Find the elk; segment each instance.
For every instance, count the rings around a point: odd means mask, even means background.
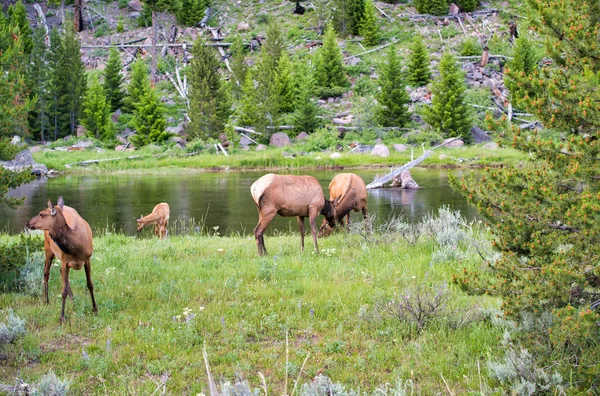
[[[311,176],[280,175],[268,174],[263,176],[253,183],[251,187],[251,193],[258,210],[259,221],[254,230],[259,255],[267,255],[263,234],[269,224],[277,214],[283,217],[297,217],[301,238],[301,250],[304,251],[304,218],[308,216],[315,249],[318,254],[316,219],[319,214],[324,215],[327,222],[333,226],[336,214],[336,201],[332,202],[325,199],[322,189],[317,179]]]
[[[73,297],[69,281],[69,269],[79,270],[84,267],[87,280],[87,287],[90,292],[94,314],[98,311],[94,296],[91,275],[91,258],[93,250],[91,227],[78,213],[75,209],[65,205],[61,195],[55,207],[49,199],[48,206],[36,216],[29,220],[25,227],[32,230],[44,230],[44,249],[46,259],[44,269],[44,296],[47,304],[49,303],[48,292],[48,283],[51,265],[55,256],[59,258],[61,262],[62,288],[62,307],[60,319],[61,323],[65,321],[65,304],[67,296]]]
[[[353,209],[355,212],[362,211],[366,227],[369,228],[369,222],[367,208],[367,192],[364,180],[355,174],[349,173],[342,173],[335,176],[329,185],[330,199],[338,202],[336,206],[336,223],[340,222],[343,226],[343,219],[346,215],[346,228],[347,230],[350,222],[350,213]],[[319,237],[327,236],[333,231],[334,225],[326,221],[323,221],[319,231]]]
[[[137,231],[139,232],[147,225],[154,224],[154,228],[155,234],[160,239],[165,239],[168,233],[167,227],[170,214],[170,209],[168,204],[163,202],[156,205],[153,210],[152,213],[146,216],[142,216],[138,219],[136,219],[137,225]]]

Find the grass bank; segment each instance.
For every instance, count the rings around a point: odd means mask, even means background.
[[[413,232],[400,232],[406,225],[399,223],[370,235],[340,233],[320,241],[321,255],[314,254],[309,238],[306,251],[300,252],[298,234],[265,237],[270,256],[258,258],[253,237],[179,236],[162,241],[111,234],[96,236],[92,268],[99,314],[93,316],[83,271],[71,271],[71,284],[76,299],[67,301],[67,323],[59,325],[61,279],[56,263],[52,269],[50,283],[50,306],[42,303],[40,282],[35,286],[34,295],[7,293],[0,295],[0,306],[11,309],[26,321],[27,335],[2,350],[6,357],[0,364],[0,382],[13,383],[15,376],[33,382],[51,369],[71,382],[74,393],[151,394],[165,377],[167,394],[208,393],[202,348],[206,345],[212,373],[217,382],[242,378],[258,389],[263,372],[269,391],[282,394],[287,380],[287,392],[291,394],[293,382],[308,383],[320,372],[352,388],[370,392],[381,385],[410,380],[419,394],[478,392],[489,383],[485,362],[495,355],[503,330],[493,325],[490,312],[499,306],[496,299],[485,297],[468,297],[448,284],[452,274],[464,267],[473,268],[482,265],[468,238],[481,238],[486,233],[476,225],[471,228],[454,222],[431,223],[430,228],[421,228],[416,243]],[[421,328],[407,313],[403,321],[392,312],[418,295],[424,298],[444,295],[444,305]],[[286,367],[286,333],[289,338],[289,362]]]
[[[205,153],[190,156],[182,150],[167,150],[160,148],[144,148],[134,152],[125,152],[107,151],[98,153],[92,150],[67,152],[63,151],[36,152],[33,157],[37,162],[45,164],[49,169],[70,173],[111,172],[144,170],[158,173],[175,172],[185,169],[192,171],[208,170],[210,171],[231,170],[336,168],[379,167],[399,166],[410,161],[411,151],[401,153],[393,152],[386,158],[377,157],[366,154],[357,154],[343,153],[341,158],[333,159],[329,158],[329,153],[304,153],[290,148],[284,149],[270,149],[260,152],[251,152],[239,151],[228,156]],[[452,167],[498,165],[514,165],[527,160],[526,156],[514,150],[505,148],[494,150],[485,149],[480,145],[473,145],[464,148],[438,149],[424,162],[422,166],[445,166]],[[76,165],[68,167],[69,164],[77,164],[87,160],[117,159],[84,166]],[[423,151],[419,148],[415,148],[414,157],[420,156]],[[295,154],[294,158],[289,158],[288,153]],[[139,156],[140,158],[128,159],[132,156]]]

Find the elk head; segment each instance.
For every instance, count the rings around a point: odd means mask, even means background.
[[[137,225],[137,232],[140,232],[145,226],[145,224],[143,220],[143,215],[141,215],[139,219],[136,219]]]
[[[26,225],[27,228],[33,230],[39,229],[42,230],[46,230],[51,229],[54,225],[58,217],[63,217],[62,211],[64,207],[64,201],[62,196],[59,196],[56,207],[52,204],[51,200],[48,200],[48,207],[43,210],[36,216],[29,220]]]
[[[340,200],[340,197],[338,197],[332,201],[325,199],[325,203],[320,213],[325,217],[324,222],[326,222],[331,228],[335,227],[337,219],[337,206]]]

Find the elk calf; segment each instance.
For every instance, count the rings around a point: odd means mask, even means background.
[[[283,217],[297,216],[301,237],[301,250],[304,250],[304,219],[308,216],[315,248],[318,253],[316,219],[319,214],[324,215],[327,222],[333,226],[336,214],[336,202],[331,202],[325,199],[322,189],[317,179],[311,176],[301,176],[266,174],[251,185],[251,193],[259,214],[259,221],[254,231],[259,255],[266,255],[266,251],[263,234],[269,224],[277,214]]]
[[[136,219],[137,223],[137,231],[139,232],[147,225],[154,224],[155,235],[159,237],[159,239],[165,239],[168,233],[167,227],[170,215],[170,209],[168,203],[158,203],[154,208],[151,214]]]
[[[44,269],[44,296],[47,304],[49,303],[48,292],[48,283],[51,265],[55,255],[61,260],[62,290],[62,307],[60,321],[65,322],[65,304],[67,296],[73,297],[69,282],[69,269],[79,270],[84,267],[87,280],[87,287],[91,296],[93,312],[97,314],[97,307],[94,296],[91,275],[91,256],[93,251],[92,232],[88,223],[72,208],[65,205],[61,195],[55,207],[48,199],[48,207],[28,221],[26,227],[33,230],[37,229],[44,230],[44,249],[46,258]]]
[[[362,211],[367,229],[369,229],[369,222],[367,208],[367,192],[365,182],[358,176],[351,173],[342,173],[335,176],[329,185],[330,199],[337,201],[336,210],[336,222],[343,223],[343,219],[346,215],[346,228],[347,230],[350,222],[350,213],[353,209],[355,212]],[[333,226],[328,222],[324,220],[319,231],[319,237],[328,236],[333,230]]]

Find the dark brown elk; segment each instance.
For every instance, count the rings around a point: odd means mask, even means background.
[[[318,254],[316,219],[319,214],[325,215],[325,221],[333,226],[336,214],[336,203],[326,200],[319,182],[313,176],[301,176],[266,174],[251,185],[251,193],[259,214],[259,221],[254,231],[255,238],[257,242],[258,254],[263,255],[267,254],[264,242],[263,234],[269,224],[277,214],[283,217],[297,216],[301,237],[301,250],[304,250],[304,218],[308,216],[315,248]]]
[[[155,235],[159,237],[159,239],[165,239],[168,233],[167,227],[170,215],[170,209],[168,203],[158,203],[154,208],[151,214],[136,219],[137,223],[137,231],[140,232],[146,225],[154,224]]]
[[[67,296],[73,297],[69,282],[69,269],[79,270],[84,267],[87,280],[87,287],[91,296],[93,312],[97,314],[97,307],[94,296],[91,274],[91,258],[93,250],[92,237],[92,232],[88,223],[79,215],[75,209],[65,205],[61,195],[55,207],[48,199],[48,206],[26,224],[27,229],[34,229],[44,230],[44,249],[46,258],[44,269],[44,296],[47,304],[49,303],[48,292],[48,283],[51,265],[55,256],[59,258],[61,262],[62,288],[62,307],[60,321],[65,322],[65,304]]]
[[[358,176],[351,173],[343,173],[335,176],[329,185],[330,199],[337,201],[336,210],[336,223],[343,223],[343,218],[346,217],[346,228],[347,230],[350,222],[350,212],[354,210],[355,212],[362,211],[366,227],[369,228],[369,221],[367,207],[367,192],[365,182]],[[327,236],[332,232],[334,227],[328,221],[323,221],[319,231],[319,237]]]

